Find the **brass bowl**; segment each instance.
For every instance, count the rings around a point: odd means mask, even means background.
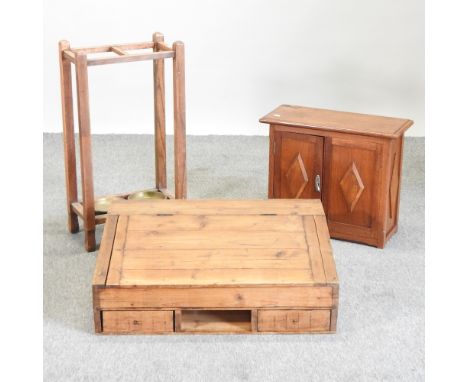
[[[103,214],[107,213],[110,205],[113,201],[119,200],[123,200],[124,198],[120,196],[110,195],[112,196],[107,196],[101,197],[95,200],[94,208],[96,213],[99,214]]]
[[[162,192],[156,189],[147,189],[149,190],[138,191],[129,195],[128,198],[130,200],[154,199],[166,199],[166,195]]]

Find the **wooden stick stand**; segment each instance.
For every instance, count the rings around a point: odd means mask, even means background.
[[[155,164],[156,188],[164,193],[168,198],[172,197],[167,193],[166,160],[165,95],[164,70],[164,59],[173,58],[174,133],[175,173],[175,199],[186,199],[187,187],[186,166],[185,101],[185,71],[184,44],[179,41],[173,43],[172,48],[164,43],[164,36],[160,33],[153,33],[153,41],[149,42],[82,48],[70,48],[69,41],[59,41],[59,48],[63,125],[68,223],[68,229],[72,234],[79,231],[78,216],[83,220],[85,239],[85,247],[87,251],[94,251],[96,247],[95,230],[96,224],[104,223],[107,215],[97,215],[94,206],[94,192],[91,147],[91,137],[89,107],[88,74],[89,66],[148,60],[153,60],[154,101],[155,121]],[[78,201],[74,128],[72,78],[71,63],[75,64],[79,129],[82,186],[82,202]],[[92,58],[93,53],[113,52],[116,56]],[[129,54],[129,50],[141,52]]]

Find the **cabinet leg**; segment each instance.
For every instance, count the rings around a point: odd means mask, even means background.
[[[96,245],[95,230],[91,230],[89,231],[85,231],[85,248],[87,252],[92,252],[96,250]]]
[[[100,310],[96,308],[94,310],[94,321],[95,333],[101,333],[102,331],[102,325],[101,314],[101,310]]]
[[[376,247],[380,249],[383,249],[385,246],[386,238],[385,234],[381,234],[383,235],[380,235],[377,241],[377,243]]]

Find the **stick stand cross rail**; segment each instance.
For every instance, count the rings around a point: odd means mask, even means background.
[[[153,33],[153,41],[148,42],[81,48],[71,48],[68,41],[59,41],[59,57],[60,67],[64,147],[68,222],[68,229],[72,234],[79,231],[78,216],[83,220],[85,239],[85,247],[87,251],[94,251],[96,247],[95,230],[96,224],[104,223],[107,216],[96,214],[95,207],[91,150],[91,137],[89,107],[88,74],[88,67],[91,66],[149,60],[153,60],[155,151],[155,186],[168,198],[173,198],[167,191],[166,160],[165,94],[164,69],[164,59],[173,59],[174,133],[175,177],[175,199],[185,199],[187,192],[186,161],[185,104],[185,63],[184,44],[179,41],[173,43],[172,48],[164,43],[164,36],[160,33]],[[71,65],[75,64],[77,95],[82,187],[82,202],[78,201],[73,106],[72,73]],[[111,52],[115,54],[108,57],[91,57],[96,53],[104,53]],[[127,197],[128,193],[119,196]]]

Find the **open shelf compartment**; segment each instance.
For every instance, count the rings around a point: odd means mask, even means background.
[[[255,317],[251,310],[189,310],[175,311],[176,317],[176,322],[179,321],[180,328],[175,329],[181,332],[201,332],[224,333],[248,333],[253,331],[254,324],[252,318]],[[177,315],[180,315],[180,319],[177,321]]]

